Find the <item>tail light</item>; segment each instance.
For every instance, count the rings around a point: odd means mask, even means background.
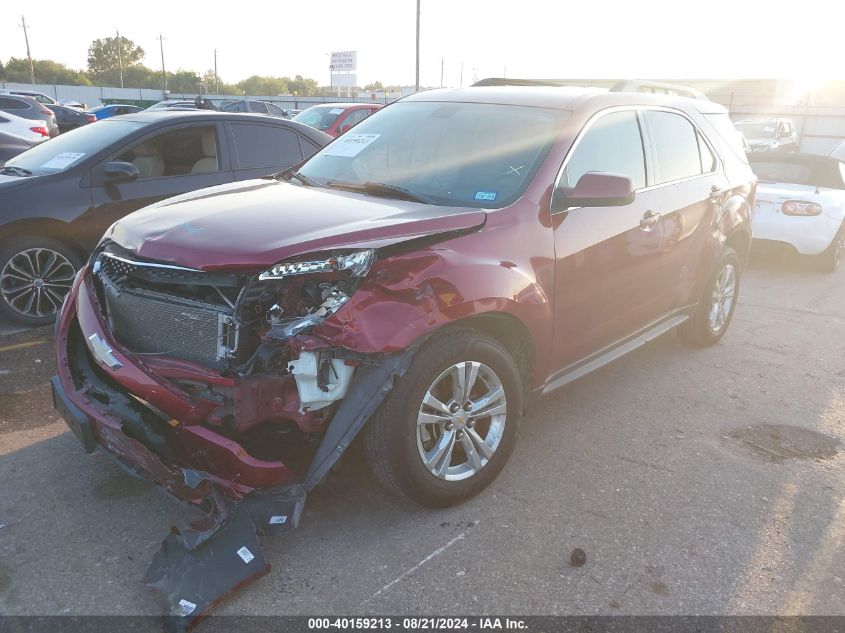
[[[86,118],[88,123],[92,123],[97,121],[96,115],[88,113],[86,113]]]
[[[784,215],[793,216],[816,216],[822,214],[822,207],[818,204],[814,202],[810,202],[793,200],[784,202],[781,209]]]
[[[49,137],[49,132],[46,126],[42,125],[40,126],[35,126],[30,128],[31,131],[38,133],[45,137]]]

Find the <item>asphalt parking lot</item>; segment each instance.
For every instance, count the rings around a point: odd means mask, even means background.
[[[668,614],[845,614],[845,449],[837,442],[845,437],[845,269],[833,275],[814,272],[804,261],[756,256],[747,272],[733,325],[720,345],[691,351],[670,335],[555,393],[528,412],[512,461],[491,488],[467,504],[440,512],[423,509],[382,492],[356,451],[310,496],[298,531],[267,543],[273,572],[217,609],[220,614]],[[48,380],[52,372],[51,329],[45,328],[0,336],[0,614],[159,614],[158,599],[139,582],[169,526],[184,513],[183,507],[146,483],[131,479],[101,453],[87,456],[51,407]],[[586,565],[570,567],[570,551],[577,547],[586,551]],[[200,629],[216,630],[214,621]]]

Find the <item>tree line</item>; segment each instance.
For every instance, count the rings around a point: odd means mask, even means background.
[[[88,48],[88,66],[86,70],[75,70],[53,60],[33,60],[35,83],[92,86],[119,87],[122,65],[123,87],[161,89],[163,85],[162,73],[143,64],[145,53],[144,49],[125,36],[95,39]],[[294,94],[301,96],[317,95],[324,91],[315,80],[298,75],[293,78],[254,75],[236,83],[227,83],[214,74],[214,70],[208,70],[201,74],[188,70],[180,69],[166,72],[168,90],[175,93],[192,93],[265,95]],[[0,81],[23,83],[29,83],[31,77],[28,59],[11,57],[5,65],[0,59]],[[365,87],[366,91],[383,89],[379,81]]]

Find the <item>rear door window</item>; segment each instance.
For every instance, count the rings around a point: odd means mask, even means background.
[[[281,126],[235,123],[231,126],[240,169],[261,168],[268,167],[281,168],[300,162],[302,157],[298,134]]]
[[[646,170],[642,138],[635,111],[621,111],[599,116],[587,130],[571,153],[559,184],[560,187],[574,187],[582,175],[589,172],[607,172],[629,177],[633,181],[635,189],[646,187]]]
[[[643,115],[654,152],[655,164],[655,184],[666,183],[702,174],[702,157],[700,153],[696,130],[690,122],[682,115],[664,111],[646,110]]]
[[[30,108],[30,104],[23,100],[10,97],[0,97],[0,110],[12,111],[13,110],[26,110]]]

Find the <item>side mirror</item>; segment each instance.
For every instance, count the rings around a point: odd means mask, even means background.
[[[594,207],[623,206],[633,203],[635,196],[633,182],[629,177],[605,172],[588,172],[581,176],[574,188],[559,190],[556,195],[555,210],[560,211],[573,207]]]
[[[131,163],[120,161],[112,161],[105,164],[103,171],[107,181],[111,183],[126,182],[138,179],[140,175],[138,168]]]

